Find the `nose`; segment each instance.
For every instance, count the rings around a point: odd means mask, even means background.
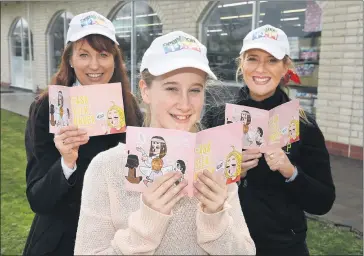
[[[180,97],[178,105],[178,109],[182,111],[183,112],[188,112],[190,110],[191,106],[189,97],[187,92],[183,92],[182,94],[181,92],[181,97]]]
[[[256,71],[261,72],[265,71],[264,70],[264,61],[259,61],[256,68]]]
[[[97,58],[96,57],[92,57],[89,64],[89,68],[93,70],[97,70],[99,67],[99,62]]]

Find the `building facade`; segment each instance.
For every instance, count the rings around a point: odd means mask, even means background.
[[[167,1],[163,0],[129,1],[103,0],[105,1],[91,1],[47,2],[5,1],[1,2],[1,83],[32,91],[46,88],[57,69],[64,46],[68,25],[73,16],[86,11],[94,10],[109,18],[115,24],[117,36],[131,80],[132,88],[136,89],[138,69],[144,52],[155,37],[174,30],[181,30],[193,35],[207,46],[210,65],[225,86],[240,86],[235,77],[237,67],[236,62],[244,37],[251,29],[267,24],[282,28],[288,35],[291,47],[291,57],[294,61],[296,70],[302,81],[301,85],[291,84],[289,94],[290,98],[299,98],[303,108],[314,115],[325,137],[329,151],[334,154],[363,160],[363,1],[239,1],[235,0],[219,1]]]

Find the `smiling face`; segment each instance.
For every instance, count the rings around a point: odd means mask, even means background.
[[[241,56],[241,66],[242,70],[243,78],[248,87],[250,91],[250,95],[253,99],[257,101],[261,101],[273,95],[283,76],[287,73],[288,67],[286,61],[277,59],[265,51],[257,49],[253,49],[245,52],[244,56]]]
[[[161,142],[159,141],[152,140],[151,143],[151,153],[154,155],[159,155],[161,151]]]
[[[295,139],[297,136],[296,126],[295,123],[292,122],[289,127],[289,137],[293,139]]]
[[[227,173],[229,177],[234,177],[236,173],[237,169],[237,161],[234,155],[231,155],[229,159],[227,161],[226,167]]]
[[[104,51],[99,52],[92,48],[89,43],[85,40],[80,40],[74,44],[73,48],[73,52],[70,61],[71,66],[73,66],[76,76],[80,83],[83,85],[101,84],[108,83],[113,76],[115,63],[114,62],[114,57],[111,53]]]
[[[112,124],[112,127],[116,128],[120,128],[120,118],[118,112],[115,110],[113,109],[108,112],[108,121],[109,119],[111,126]]]
[[[242,121],[244,125],[248,125],[249,124],[248,119],[249,113],[245,111],[244,110],[241,114],[241,121]]]
[[[58,106],[63,107],[63,95],[61,91],[58,93]]]
[[[144,102],[149,105],[150,113],[150,127],[181,130],[189,132],[200,118],[201,113],[204,102],[204,87],[206,80],[206,73],[198,69],[192,68],[182,68],[173,71],[161,76],[156,77],[149,86],[148,86],[144,80],[140,80],[139,86]]]

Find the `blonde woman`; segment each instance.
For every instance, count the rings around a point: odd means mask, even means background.
[[[335,199],[335,190],[331,173],[329,155],[325,145],[325,140],[322,133],[313,118],[300,111],[299,129],[300,141],[292,143],[290,147],[280,148],[266,152],[263,156],[258,149],[245,150],[242,154],[242,167],[244,179],[239,187],[239,194],[242,204],[242,209],[257,250],[257,255],[308,255],[309,253],[306,243],[306,232],[307,228],[305,212],[318,215],[322,215],[328,212],[331,208]],[[288,80],[297,78],[290,68],[292,63],[287,35],[280,29],[269,25],[265,25],[250,32],[244,39],[239,58],[239,71],[246,85],[240,90],[235,104],[269,110],[290,100],[282,88]],[[224,123],[224,106],[208,109],[202,122],[205,127],[213,127]]]
[[[125,131],[126,129],[126,125],[125,121],[124,112],[123,108],[120,107],[114,104],[108,109],[107,116],[107,122],[108,128],[106,133],[108,134],[121,133]]]
[[[205,255],[214,254],[255,255],[255,247],[246,225],[239,201],[237,183],[226,185],[223,178],[208,171],[200,172],[198,182],[194,183],[195,197],[189,199],[182,191],[187,184],[186,180],[179,181],[183,174],[177,170],[158,177],[142,194],[125,190],[123,183],[124,175],[128,169],[126,145],[121,143],[116,147],[100,154],[91,163],[85,176],[75,249],[75,255],[104,255],[108,254],[143,255],[147,254],[166,255]],[[180,31],[175,31],[155,39],[144,55],[141,64],[141,79],[139,83],[140,91],[144,102],[148,107],[147,119],[144,126],[187,131],[195,131],[199,120],[204,102],[206,84],[208,77],[216,79],[208,64],[205,47],[196,38]],[[151,144],[151,151],[158,152],[160,158],[163,152],[161,142],[154,148]]]

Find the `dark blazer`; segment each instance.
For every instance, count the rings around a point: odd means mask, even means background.
[[[84,174],[91,160],[99,153],[115,146],[120,142],[125,142],[125,133],[91,137],[88,143],[80,147],[77,162],[77,169],[68,180],[65,177],[61,165],[61,156],[59,152],[56,148],[53,141],[54,135],[49,132],[49,113],[48,96],[42,100],[33,102],[29,111],[29,116],[35,115],[27,121],[25,136],[25,144],[27,156],[26,180],[27,184],[26,194],[31,208],[35,213],[35,215],[23,253],[23,255],[73,255],[74,245],[79,215],[81,195]],[[140,110],[134,102],[139,114],[138,120],[142,121]]]
[[[257,249],[257,255],[308,255],[308,251],[305,243],[307,227],[305,212],[318,215],[323,215],[331,209],[335,199],[335,188],[331,174],[330,159],[325,143],[324,137],[314,119],[308,115],[310,123],[300,122],[300,141],[291,144],[283,148],[291,163],[297,167],[298,175],[293,182],[287,183],[284,177],[277,171],[271,171],[264,158],[260,158],[258,166],[248,171],[246,176],[239,187],[239,197],[246,222]],[[273,96],[260,102],[256,102],[249,97],[249,91],[247,87],[243,87],[238,94],[238,100],[232,103],[268,110],[291,100],[281,89],[277,89]],[[225,123],[225,105],[210,108],[203,117],[202,124],[206,127],[214,127]]]

